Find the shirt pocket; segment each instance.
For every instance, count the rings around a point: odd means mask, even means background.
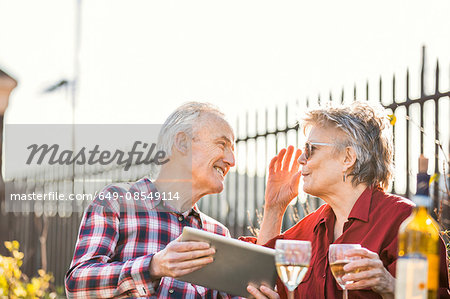
[[[315,259],[315,255],[314,255],[311,257],[310,264],[306,273],[304,277],[300,283],[301,284],[302,284],[309,281],[311,277],[314,270],[313,267]]]
[[[313,269],[312,265],[311,264],[308,268],[308,269],[304,277],[300,283],[300,284],[305,283],[310,279],[312,275]]]

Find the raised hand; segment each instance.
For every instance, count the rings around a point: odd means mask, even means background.
[[[276,209],[284,213],[285,210],[290,201],[298,195],[298,188],[301,175],[301,171],[299,171],[299,166],[298,159],[302,153],[301,150],[297,149],[291,166],[290,166],[294,150],[294,146],[290,146],[286,149],[282,149],[277,156],[272,159],[269,166],[269,173],[265,195],[265,210]]]
[[[258,235],[257,244],[264,244],[271,239],[281,233],[280,232],[283,215],[290,201],[298,195],[298,188],[301,175],[301,171],[299,171],[299,164],[298,159],[301,154],[301,150],[296,150],[292,166],[290,166],[294,151],[294,146],[290,146],[286,149],[282,149],[277,156],[272,159],[269,168],[269,175],[266,188],[265,199],[264,215],[260,230]]]
[[[214,261],[212,255],[215,253],[215,249],[210,247],[209,243],[192,241],[186,242],[181,242],[179,236],[178,238],[169,243],[165,248],[154,255],[150,264],[150,273],[153,279],[158,279],[164,276],[169,277],[178,277],[190,273]]]

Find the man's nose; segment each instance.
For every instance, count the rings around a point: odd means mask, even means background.
[[[235,166],[235,155],[233,151],[231,150],[227,150],[225,153],[224,162],[228,164],[231,167]]]

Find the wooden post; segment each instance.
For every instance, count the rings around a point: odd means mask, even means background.
[[[0,217],[0,225],[3,229],[0,230],[0,254],[3,249],[3,242],[9,240],[11,236],[11,230],[13,218],[12,215],[5,214],[4,208],[5,206],[5,185],[3,179],[3,174],[1,174],[2,164],[2,144],[0,141],[0,214],[2,214]],[[6,109],[8,105],[9,99],[11,93],[17,85],[17,81],[12,77],[0,69],[0,140],[4,139],[3,138],[3,117]]]

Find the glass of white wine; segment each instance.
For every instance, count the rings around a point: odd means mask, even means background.
[[[311,242],[307,241],[291,240],[277,240],[275,247],[275,261],[278,274],[281,279],[289,291],[288,295],[290,299],[295,297],[293,292],[303,279],[309,267],[311,256]]]
[[[329,262],[332,273],[337,282],[343,290],[343,298],[348,299],[348,291],[346,288],[346,284],[352,283],[352,281],[343,282],[342,278],[346,273],[342,268],[352,260],[356,259],[356,257],[350,257],[346,255],[346,252],[351,249],[360,249],[362,245],[358,244],[331,244],[329,247]]]

